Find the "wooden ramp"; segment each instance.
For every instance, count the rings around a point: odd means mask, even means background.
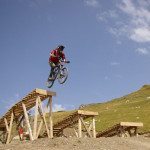
[[[77,110],[77,111],[73,113],[67,117],[65,118],[61,121],[53,125],[53,134],[56,136],[60,136],[65,128],[69,127],[76,124],[77,122],[78,124],[78,132],[76,134],[79,138],[82,137],[82,124],[83,126],[86,130],[89,136],[92,137],[96,137],[95,130],[95,119],[94,117],[98,115],[98,112],[85,111],[81,110]],[[90,118],[91,116],[92,118],[92,123],[91,127],[89,128],[87,126],[84,121],[84,119]],[[91,129],[89,129],[92,128],[93,134],[93,136],[90,132]]]
[[[18,126],[20,125],[22,120],[21,118],[25,118],[26,124],[30,135],[30,139],[32,140],[37,139],[33,136],[29,120],[29,117],[27,111],[31,109],[31,108],[35,106],[36,107],[35,111],[34,126],[34,134],[36,134],[37,126],[37,116],[38,110],[41,115],[46,126],[46,124],[45,119],[42,108],[41,102],[48,98],[49,98],[50,104],[51,104],[50,109],[52,106],[52,96],[54,96],[57,94],[54,92],[52,92],[40,89],[35,89],[17,103],[11,108],[8,111],[0,120],[0,131],[2,131],[6,132],[7,136],[6,139],[6,143],[8,143],[10,142],[11,132],[13,124],[13,122],[16,122]]]
[[[112,127],[107,129],[107,130],[97,133],[96,137],[98,138],[101,137],[111,137],[117,135],[122,137],[127,136],[137,135],[137,130],[139,127],[143,127],[143,123],[131,122],[121,122],[117,124]]]

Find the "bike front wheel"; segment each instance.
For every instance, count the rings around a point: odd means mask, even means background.
[[[60,72],[58,76],[58,81],[61,85],[62,84],[67,80],[68,76],[68,72],[67,68],[63,68]]]

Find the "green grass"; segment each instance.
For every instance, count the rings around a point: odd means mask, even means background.
[[[109,127],[113,126],[113,125],[122,121],[131,122],[143,122],[144,126],[142,129],[141,127],[139,131],[142,132],[150,131],[150,89],[150,85],[144,85],[141,89],[128,95],[126,95],[120,98],[114,99],[108,102],[88,105],[87,106],[83,108],[83,110],[94,111],[100,112],[99,113],[99,114],[96,118],[96,130],[98,131],[102,131],[108,128]],[[56,122],[60,120],[68,115],[73,112],[58,112],[53,114],[54,118],[52,119]]]
[[[150,98],[147,97],[150,97],[150,85],[145,85],[139,90],[128,95],[124,96],[120,98],[114,99],[111,101],[105,103],[99,104],[88,105],[88,106],[84,108],[84,110],[95,111],[99,112],[99,116],[96,117],[96,127],[97,131],[101,131],[106,129],[111,126],[122,121],[133,122],[142,122],[144,123],[144,127],[142,128],[140,128],[140,132],[150,131]]]

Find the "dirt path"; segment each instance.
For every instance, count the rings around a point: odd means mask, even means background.
[[[7,145],[4,145],[0,144],[0,150],[150,150],[150,138],[141,137],[135,138],[137,137],[127,138],[111,137],[113,138],[100,138],[96,139],[84,138],[80,139],[76,138],[58,138],[50,139],[46,138],[42,139],[39,139],[35,141],[29,142],[31,141],[24,141],[22,142],[18,141],[14,141],[11,143]]]
[[[149,149],[150,150],[150,137],[148,138],[143,138],[145,137],[141,138],[129,138],[124,140],[127,140],[127,142],[132,144],[136,146],[137,147],[143,147],[143,149]]]

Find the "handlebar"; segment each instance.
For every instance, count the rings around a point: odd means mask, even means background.
[[[70,61],[59,60],[61,61],[59,62],[70,63]]]
[[[70,61],[65,61],[66,63],[70,63]]]

